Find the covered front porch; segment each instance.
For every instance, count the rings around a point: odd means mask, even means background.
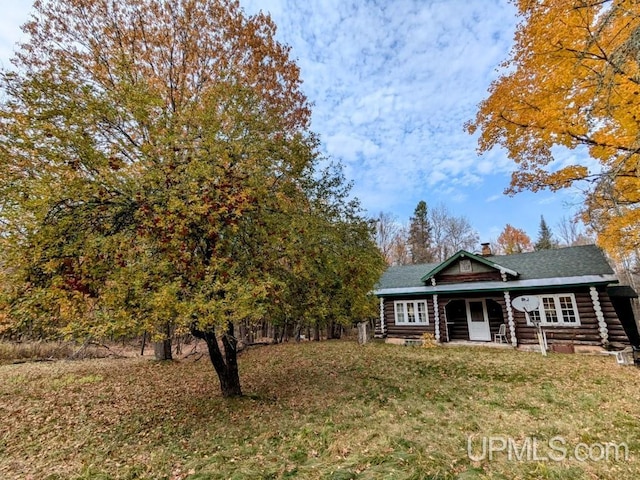
[[[465,298],[444,298],[440,299],[441,306],[444,316],[440,341],[442,343],[464,342],[470,344],[478,344],[497,343],[496,340],[505,344],[509,344],[508,329],[506,324],[505,303],[504,296]]]

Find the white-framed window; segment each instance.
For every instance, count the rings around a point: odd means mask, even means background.
[[[530,324],[538,322],[545,326],[561,325],[562,326],[579,326],[580,322],[574,293],[567,294],[539,295],[540,301],[538,309],[529,313]]]
[[[406,301],[394,301],[395,317],[395,321],[396,325],[407,325],[428,324],[428,317],[426,300]]]

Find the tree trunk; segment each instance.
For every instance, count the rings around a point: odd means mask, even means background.
[[[170,338],[160,341],[154,343],[154,351],[155,359],[161,361],[168,360],[172,360],[172,343]]]
[[[141,346],[141,350],[140,355],[143,356],[144,354],[146,343],[147,332],[145,331],[143,334],[142,342]]]
[[[275,339],[276,335],[274,329],[275,328],[273,324],[273,322],[267,322],[266,325],[266,335],[264,335],[264,336],[273,340],[273,343],[277,343]]]
[[[343,331],[343,327],[342,323],[334,322],[333,327],[334,330],[333,334],[333,338],[336,339],[341,339]]]
[[[369,335],[368,334],[369,322],[365,321],[357,323],[358,333],[358,343],[362,345],[367,343]]]
[[[334,329],[333,326],[334,322],[332,320],[327,324],[326,329],[326,336],[327,340],[329,340],[333,339],[333,333]]]
[[[247,344],[247,329],[245,323],[246,322],[241,322],[237,325],[238,333],[238,337],[242,343]]]
[[[221,339],[223,350],[221,350],[215,331],[213,327],[203,331],[199,330],[196,325],[192,325],[191,332],[194,337],[205,340],[208,347],[210,359],[219,378],[222,396],[226,398],[237,397],[242,396],[237,360],[237,340],[234,336],[234,326],[230,321],[227,325],[227,330],[222,335]]]
[[[301,336],[302,326],[300,322],[297,322],[294,328],[294,336],[295,342],[299,343],[301,340]]]
[[[162,334],[165,336],[163,340],[154,343],[154,349],[155,359],[161,361],[168,360],[172,360],[172,350],[171,329],[171,325],[168,321],[166,324],[162,326]]]

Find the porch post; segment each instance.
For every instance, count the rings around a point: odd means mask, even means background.
[[[590,286],[590,295],[592,300],[593,306],[598,322],[600,336],[602,345],[605,347],[609,345],[608,336],[608,329],[599,299],[599,296],[597,290],[594,286]]]
[[[440,342],[440,323],[439,314],[438,295],[433,295],[434,313],[435,340],[436,342]]]
[[[386,328],[384,314],[384,299],[382,296],[380,299],[380,327],[382,336],[384,337],[386,333]]]
[[[517,347],[517,340],[516,336],[514,316],[512,307],[511,302],[510,294],[508,291],[504,291],[504,296],[506,307],[507,313],[508,323],[510,334],[511,342],[513,347]]]

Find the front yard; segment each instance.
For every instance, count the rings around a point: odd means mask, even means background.
[[[555,354],[543,359],[539,354],[480,348],[423,348],[372,344],[362,347],[347,341],[289,344],[251,349],[241,354],[240,365],[245,398],[228,401],[220,397],[217,379],[206,356],[165,364],[143,359],[107,359],[0,366],[0,478],[65,479],[158,478],[183,479],[273,478],[514,479],[637,478],[640,474],[640,368],[617,366],[613,357]]]

